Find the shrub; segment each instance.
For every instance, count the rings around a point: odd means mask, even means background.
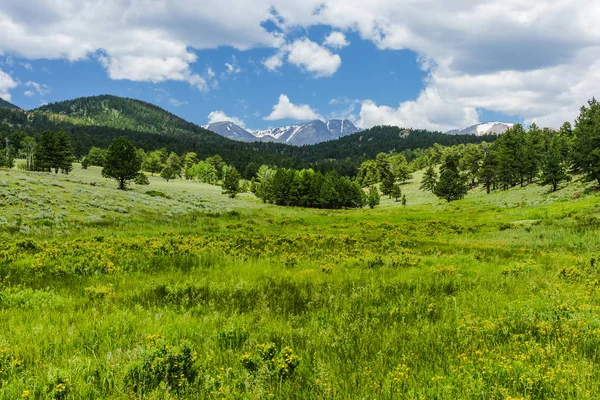
[[[139,172],[135,179],[134,178],[134,183],[138,185],[149,185],[150,183],[150,182],[147,176],[143,172]]]
[[[196,357],[193,353],[188,343],[185,342],[179,345],[172,345],[167,343],[162,337],[155,335],[149,335],[150,345],[144,349],[142,360],[135,363],[129,368],[125,378],[125,385],[137,393],[144,393],[151,392],[163,383],[169,391],[178,392],[184,389],[195,380],[199,369],[196,363]]]

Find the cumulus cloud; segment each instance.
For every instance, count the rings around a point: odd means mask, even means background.
[[[223,110],[213,111],[213,112],[209,113],[208,118],[208,124],[211,124],[219,122],[231,122],[245,129],[245,122],[240,119],[236,117],[231,117],[227,115]]]
[[[340,49],[346,47],[350,44],[347,40],[345,34],[339,31],[333,31],[324,39],[323,45],[336,49]]]
[[[283,119],[306,120],[322,119],[323,118],[308,105],[297,105],[292,103],[287,95],[281,93],[278,103],[272,107],[273,109],[270,115],[264,118],[266,120],[279,120]]]
[[[18,83],[14,81],[10,75],[0,70],[0,98],[1,98],[9,102],[12,98],[10,91],[11,90],[18,86]]]
[[[263,61],[263,65],[270,71],[275,71],[282,67],[285,61],[290,63],[311,74],[317,78],[333,76],[340,67],[342,63],[340,56],[332,53],[326,48],[306,38],[302,38],[294,41],[281,47],[277,53]]]
[[[327,49],[305,38],[293,42],[289,47],[289,53],[287,58],[289,62],[307,71],[312,73],[317,77],[331,77],[340,67],[342,62],[340,56],[332,53]]]

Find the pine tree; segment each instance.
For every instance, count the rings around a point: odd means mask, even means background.
[[[563,155],[561,151],[566,145],[565,140],[561,135],[555,135],[550,141],[542,159],[540,180],[541,178],[541,185],[552,185],[552,191],[556,191],[560,183],[564,181],[568,181],[572,178],[568,173],[568,164],[566,159]]]
[[[367,204],[372,210],[375,206],[380,204],[380,197],[379,192],[376,186],[374,185],[369,188],[369,190],[367,196]]]
[[[124,190],[126,189],[127,182],[136,178],[141,167],[141,161],[137,155],[136,149],[132,142],[122,136],[112,141],[107,152],[104,166],[102,170],[102,176],[109,178],[114,178],[119,183],[119,189]]]
[[[394,184],[391,193],[391,197],[393,197],[397,203],[399,200],[402,196],[402,192],[399,184]]]
[[[442,166],[439,180],[434,189],[434,194],[439,197],[447,200],[448,202],[461,199],[465,196],[468,190],[465,177],[461,175],[458,169],[458,156],[451,154],[446,157],[446,159]]]
[[[393,174],[391,172],[387,171],[386,173],[385,171],[381,184],[381,190],[384,195],[388,195],[391,199],[392,195],[392,192],[394,188],[395,184],[395,178]]]
[[[420,188],[421,190],[426,191],[434,192],[435,187],[438,179],[438,175],[433,165],[429,165],[424,174]]]
[[[573,159],[575,168],[582,172],[586,180],[590,181],[595,180],[600,184],[600,104],[594,97],[588,102],[588,106],[581,107],[579,116],[576,121],[575,126],[574,133],[576,137],[573,146]]]

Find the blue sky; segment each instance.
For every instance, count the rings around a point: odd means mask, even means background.
[[[594,95],[595,88],[600,87],[600,30],[591,15],[600,15],[600,8],[594,1],[550,2],[542,6],[536,1],[466,1],[450,4],[440,0],[428,0],[426,11],[414,1],[373,0],[368,7],[356,0],[305,1],[227,0],[207,4],[189,1],[141,0],[98,2],[90,0],[64,0],[59,7],[47,0],[33,0],[29,7],[7,0],[0,0],[0,96],[28,110],[46,102],[100,94],[112,94],[146,100],[198,124],[227,119],[251,129],[262,129],[315,118],[349,118],[360,127],[387,124],[444,131],[493,120],[555,126],[575,118],[578,107]]]

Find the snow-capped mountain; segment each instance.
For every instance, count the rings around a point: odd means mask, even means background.
[[[457,129],[446,132],[446,134],[473,134],[479,136],[494,134],[502,134],[504,132],[515,125],[511,123],[497,122],[488,122],[475,125],[462,129]]]
[[[253,134],[241,127],[231,122],[223,121],[225,122],[216,122],[202,127],[216,133],[220,135],[228,138],[234,140],[246,142],[252,142],[258,140]]]
[[[360,131],[351,121],[344,119],[345,120],[333,119],[335,120],[325,121],[316,120],[305,123],[273,128],[252,133],[230,122],[224,122],[216,123],[205,126],[205,128],[228,138],[241,141],[269,141],[289,144],[292,145],[303,145],[314,144],[329,140],[333,140]]]

